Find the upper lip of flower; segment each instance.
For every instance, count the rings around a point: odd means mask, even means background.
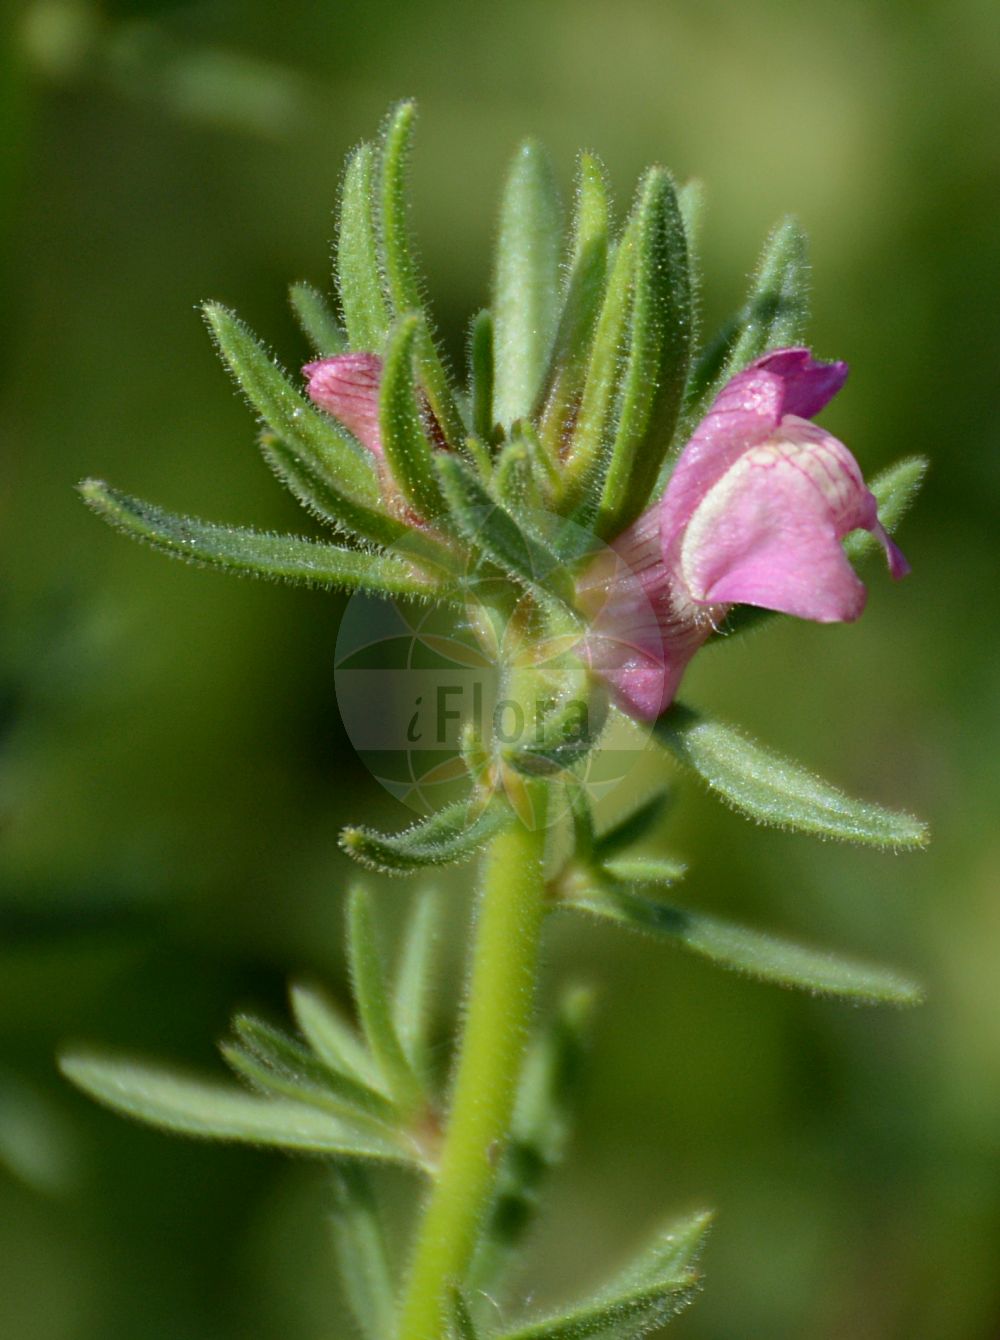
[[[840,543],[853,529],[866,528],[882,542],[893,578],[905,575],[909,566],[878,520],[876,503],[853,456],[843,443],[810,421],[845,383],[847,364],[818,362],[806,348],[788,348],[761,357],[725,384],[682,452],[662,498],[615,541],[614,548],[629,562],[656,619],[639,620],[641,636],[636,638],[636,593],[609,596],[602,636],[623,640],[618,659],[604,648],[605,673],[629,707],[640,716],[657,716],[671,702],[686,664],[730,605],[743,602],[821,622],[854,620],[863,611],[866,594]]]

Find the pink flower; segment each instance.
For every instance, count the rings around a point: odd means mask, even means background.
[[[806,349],[792,347],[763,356],[726,384],[682,452],[662,498],[613,543],[616,559],[597,560],[581,582],[581,598],[592,609],[591,661],[633,715],[652,720],[670,706],[689,660],[736,603],[750,604],[820,622],[854,621],[865,607],[866,591],[843,552],[841,540],[854,529],[867,529],[882,542],[893,578],[905,576],[909,565],[879,522],[874,499],[852,454],[841,442],[810,421],[843,385],[848,371],[845,363],[819,364]],[[611,570],[621,560],[629,576]]]
[[[382,370],[382,359],[374,353],[358,352],[338,355],[311,362],[301,369],[307,380],[307,391],[312,401],[346,427],[361,444],[380,460],[383,454],[379,425],[379,386]]]

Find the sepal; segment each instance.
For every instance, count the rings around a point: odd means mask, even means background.
[[[361,144],[350,156],[343,184],[336,251],[337,286],[350,348],[357,351],[380,353],[390,322],[390,313],[384,289],[379,250],[379,234],[374,208],[376,181],[374,150],[370,144]]]
[[[347,336],[340,327],[332,310],[323,294],[307,281],[291,284],[289,291],[289,301],[299,326],[314,350],[321,357],[328,357],[340,354],[347,350]]]

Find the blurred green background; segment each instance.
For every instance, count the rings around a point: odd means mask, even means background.
[[[352,759],[331,689],[337,601],[184,569],[111,535],[86,514],[71,486],[89,473],[171,506],[228,521],[301,529],[304,521],[255,456],[252,422],[218,366],[194,307],[209,296],[234,305],[293,367],[306,352],[284,303],[288,279],[324,284],[342,157],[400,95],[421,100],[413,215],[442,328],[459,355],[468,315],[485,301],[499,177],[518,138],[535,132],[549,144],[568,195],[578,146],[605,156],[623,208],[640,167],[654,159],[706,181],[704,309],[711,324],[737,304],[766,228],[793,209],[813,237],[815,349],[851,361],[851,383],[824,418],[872,472],[903,454],[927,452],[934,464],[924,497],[900,535],[915,572],[897,589],[872,568],[870,609],[854,628],[783,623],[697,659],[686,692],[850,789],[930,818],[936,839],[928,854],[893,859],[754,829],[684,784],[663,840],[692,863],[684,898],[738,919],[905,967],[928,983],[928,1004],[910,1013],[867,1011],[780,993],[601,927],[560,924],[551,936],[545,990],[571,975],[596,984],[601,1001],[580,1125],[525,1270],[522,1294],[553,1299],[606,1270],[663,1217],[704,1202],[720,1207],[704,1298],[672,1328],[679,1340],[995,1340],[1000,1334],[1000,665],[996,657],[1000,245],[1000,25],[994,0],[931,3],[510,0],[503,7],[373,0],[364,6],[256,0],[192,3],[15,4],[4,21],[0,282],[3,292],[0,655],[0,1169],[0,1333],[14,1340],[322,1340],[348,1333],[329,1262],[322,1169],[304,1161],[178,1142],[98,1111],[59,1080],[52,1058],[61,1042],[85,1038],[209,1067],[231,1007],[250,1004],[280,1017],[284,978],[311,969],[344,992],[340,922],[347,869],[335,836],[348,817],[398,825],[408,817]],[[467,879],[458,879],[439,1002],[442,1041],[460,976]],[[393,919],[412,895],[396,883],[382,890]]]

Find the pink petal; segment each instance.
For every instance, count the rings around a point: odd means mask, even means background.
[[[351,432],[359,442],[377,457],[383,456],[379,426],[378,397],[382,366],[382,359],[373,353],[360,352],[337,355],[307,364],[301,370],[308,380],[307,390],[310,398]]]
[[[844,383],[848,370],[846,363],[825,364],[814,360],[806,348],[791,348],[767,354],[730,379],[721,390],[680,455],[660,505],[664,553],[671,547],[703,497],[747,449],[769,439],[785,416],[792,413],[806,418],[818,412]]]
[[[851,453],[835,438],[806,421],[789,416],[772,439],[748,451],[706,495],[693,516],[683,538],[679,558],[681,576],[695,601],[747,603],[821,622],[850,621],[861,615],[867,594],[843,552],[840,541],[855,528],[881,532],[873,498]]]

